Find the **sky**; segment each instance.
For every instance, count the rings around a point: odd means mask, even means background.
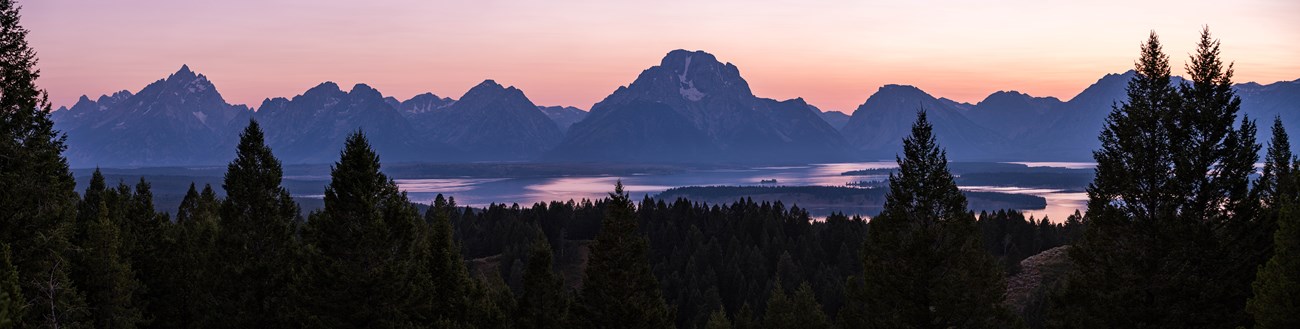
[[[1223,43],[1223,56],[1235,63],[1237,81],[1273,82],[1300,79],[1300,0],[1201,1],[1023,0],[880,1],[670,0],[642,1],[576,0],[519,1],[249,0],[195,1],[159,0],[19,0],[30,44],[37,51],[42,75],[38,85],[48,90],[54,106],[70,106],[82,94],[94,97],[120,90],[135,91],[178,70],[183,63],[211,80],[230,103],[258,106],[264,98],[297,95],[326,80],[345,87],[362,82],[401,100],[426,91],[454,99],[486,78],[522,89],[535,104],[576,106],[586,110],[674,49],[703,50],[737,66],[757,96],[778,99],[801,97],[820,108],[851,113],[883,84],[907,84],[956,101],[977,102],[997,90],[1013,90],[1067,100],[1104,75],[1131,70],[1142,42],[1153,29],[1160,35],[1175,71],[1180,73],[1204,25]]]

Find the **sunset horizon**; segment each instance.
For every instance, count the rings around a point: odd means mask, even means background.
[[[1017,91],[1035,96],[1069,100],[1102,76],[1132,70],[1132,58],[1149,32],[1160,33],[1176,75],[1180,74],[1200,30],[1207,26],[1223,41],[1223,52],[1236,63],[1234,81],[1267,83],[1300,79],[1300,47],[1291,41],[1300,39],[1300,25],[1283,13],[1300,11],[1300,4],[1283,1],[1259,1],[1228,8],[1239,15],[1224,14],[1208,3],[1112,3],[1049,6],[1022,1],[986,6],[938,1],[906,4],[832,4],[817,11],[774,2],[761,7],[725,2],[694,4],[631,5],[593,4],[578,1],[538,7],[524,3],[492,2],[469,4],[393,2],[378,6],[328,2],[306,7],[290,1],[270,3],[250,13],[240,1],[217,4],[174,4],[152,1],[77,4],[67,1],[23,2],[26,23],[40,59],[41,81],[55,107],[70,106],[81,96],[95,97],[121,90],[133,91],[186,65],[212,79],[229,102],[256,107],[266,98],[290,97],[327,80],[346,86],[364,83],[400,100],[428,92],[453,99],[487,78],[522,89],[538,105],[571,106],[587,109],[620,86],[625,86],[671,49],[703,50],[737,66],[757,96],[781,100],[799,97],[820,108],[850,114],[878,88],[888,84],[913,85],[936,96],[972,104],[997,91]],[[168,24],[166,29],[153,29],[143,23]],[[582,24],[598,22],[607,26],[596,28]],[[714,13],[731,12],[719,21]]]
[[[175,1],[0,0],[0,328],[479,328],[528,329],[1209,328],[1300,329],[1300,145],[1290,138],[1300,126],[1300,0],[898,1],[670,0],[647,2],[587,0],[314,0]]]

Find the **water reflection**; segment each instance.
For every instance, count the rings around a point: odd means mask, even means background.
[[[1019,209],[1027,218],[1031,216],[1037,219],[1047,217],[1049,221],[1057,223],[1064,222],[1066,218],[1077,210],[1083,212],[1086,208],[1087,196],[1086,192],[1070,192],[1054,189],[1027,188],[996,186],[959,186],[961,190],[981,192],[995,192],[1032,195],[1043,197],[1046,201],[1046,207],[1042,209]]]
[[[1006,162],[1008,163],[1025,165],[1029,167],[1048,167],[1072,169],[1090,169],[1095,167],[1097,163],[1091,162]]]
[[[638,174],[627,176],[598,176],[531,178],[396,179],[399,188],[408,193],[412,201],[428,203],[439,193],[454,196],[459,204],[479,207],[494,203],[530,205],[537,202],[595,199],[606,197],[617,180],[622,180],[626,190],[636,199],[657,194],[672,187],[729,185],[734,186],[802,186],[806,185],[827,186],[846,186],[865,181],[883,182],[887,175],[844,176],[840,173],[854,170],[896,168],[896,163],[892,161],[815,164],[801,166],[762,167],[720,170],[702,170],[679,172],[668,174]],[[1043,209],[1026,209],[1024,213],[1040,218],[1048,215],[1052,221],[1062,221],[1086,202],[1086,195],[1046,189],[1031,189],[1012,187],[969,186],[962,189],[1038,195],[1047,199],[1047,207]],[[1056,166],[1083,166],[1078,163],[1052,163]],[[776,180],[776,183],[761,183],[765,180]]]

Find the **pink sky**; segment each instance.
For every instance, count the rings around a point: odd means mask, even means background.
[[[757,96],[779,99],[801,97],[822,108],[851,112],[882,84],[912,84],[940,97],[975,103],[993,91],[1014,89],[1034,95],[1068,99],[1105,74],[1129,70],[1149,30],[1158,31],[1179,73],[1203,24],[1224,42],[1223,55],[1236,62],[1237,81],[1273,82],[1300,78],[1300,0],[1199,1],[1042,1],[788,1],[754,0],[708,1],[555,1],[435,1],[235,0],[211,1],[139,0],[20,0],[31,45],[37,50],[43,75],[39,83],[48,90],[55,106],[70,105],[82,94],[94,96],[124,89],[135,91],[185,65],[209,77],[229,102],[258,106],[263,98],[296,95],[328,79],[346,87],[363,82],[401,100],[424,91],[455,98],[485,78],[521,88],[536,104],[589,107],[675,49],[704,50],[738,66]]]

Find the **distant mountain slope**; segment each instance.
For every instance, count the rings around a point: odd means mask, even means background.
[[[667,54],[659,65],[645,70],[630,85],[619,88],[594,106],[586,119],[573,125],[564,139],[546,158],[550,160],[571,161],[645,162],[813,162],[847,158],[846,145],[841,137],[801,99],[778,101],[755,97],[735,66],[719,62],[713,55],[700,51],[675,50]]]
[[[556,144],[564,136],[559,127],[518,89],[514,87],[505,87],[492,80],[486,80],[468,91],[459,99],[437,110],[427,111],[410,116],[414,125],[420,129],[418,133],[455,148],[469,160],[527,160],[532,159]]]
[[[819,116],[825,121],[833,128],[837,129],[841,129],[849,120],[850,116],[842,112],[836,111],[819,111]]]
[[[571,125],[582,120],[587,116],[588,112],[582,110],[571,106],[538,106],[539,111],[540,110],[556,123],[562,132],[567,131]]]
[[[960,104],[944,99],[937,99],[914,86],[896,85],[887,85],[882,87],[855,110],[848,122],[841,131],[849,142],[865,157],[871,159],[892,159],[896,154],[901,154],[903,138],[910,132],[910,125],[914,122],[917,112],[922,109],[927,110],[928,118],[934,126],[936,138],[947,151],[949,159],[978,160],[992,159],[1007,140],[1001,135],[970,120]]]
[[[410,99],[395,104],[390,101],[390,105],[399,110],[405,116],[410,116],[427,113],[443,109],[456,101],[452,99],[439,97],[431,93],[424,93],[415,96]]]
[[[364,84],[357,84],[349,92],[343,92],[334,82],[325,82],[291,99],[277,98],[265,100],[255,113],[267,134],[267,143],[281,160],[287,163],[328,163],[335,161],[347,135],[359,129],[364,132],[379,155],[386,161],[434,161],[454,159],[456,155],[451,153],[447,147],[435,141],[421,138],[402,115],[376,90]]]
[[[1045,123],[1053,123],[1062,116],[1061,106],[1063,102],[1053,97],[1038,98],[1015,91],[1000,91],[990,95],[980,102],[971,107],[967,114],[971,121],[994,132],[1007,139],[1013,139],[1018,138],[1027,133],[1032,132]]]
[[[1127,83],[1135,76],[1134,70],[1119,74],[1107,74],[1065,103],[1056,105],[1060,109],[1052,110],[1059,113],[1060,117],[1050,121],[1045,119],[1030,132],[1019,137],[1011,143],[1015,146],[1015,152],[1006,158],[1022,161],[1046,160],[1061,161],[1092,161],[1092,151],[1100,147],[1100,143],[1097,138],[1103,127],[1106,118],[1114,105],[1125,100]]]
[[[191,71],[188,66],[182,66],[177,72],[164,79],[153,82],[134,94],[123,91],[91,101],[85,96],[72,108],[55,115],[56,127],[68,135],[67,157],[73,167],[105,166],[163,166],[223,163],[233,156],[237,133],[247,123],[252,111],[245,106],[227,104],[211,82],[204,76]]]
[[[1068,101],[1010,91],[995,92],[975,105],[938,98],[912,86],[884,85],[851,114],[824,112],[799,98],[783,101],[755,97],[735,66],[704,52],[676,50],[585,112],[571,107],[537,107],[518,89],[487,80],[468,91],[460,100],[424,93],[401,102],[361,83],[346,92],[328,81],[295,97],[266,99],[255,113],[246,106],[227,104],[211,81],[186,67],[135,92],[125,90],[94,98],[83,96],[76,103],[51,113],[57,129],[68,135],[68,160],[73,167],[116,167],[218,165],[229,161],[239,132],[252,117],[261,120],[273,150],[285,163],[328,163],[334,161],[345,135],[359,128],[365,131],[384,160],[402,162],[524,161],[675,163],[806,163],[894,158],[919,108],[926,108],[951,161],[1091,161],[1091,152],[1099,147],[1097,137],[1112,106],[1125,100],[1125,87],[1135,72],[1106,75]],[[1300,80],[1267,84],[1245,83],[1234,86],[1242,101],[1242,113],[1259,122],[1262,137],[1274,116],[1280,117],[1288,128],[1300,127]]]

